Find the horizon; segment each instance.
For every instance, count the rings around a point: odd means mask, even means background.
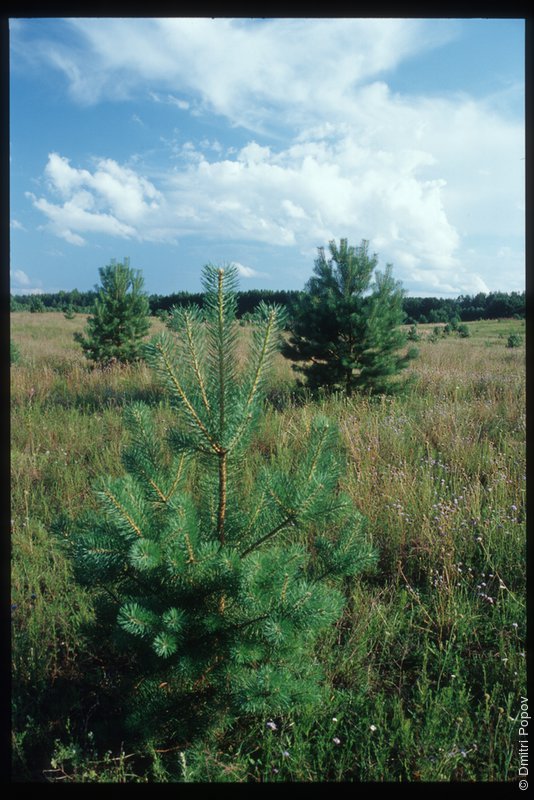
[[[242,290],[300,291],[311,276],[318,248],[345,237],[356,247],[364,238],[378,255],[380,272],[390,262],[408,297],[441,297],[525,291],[524,19],[375,19],[39,18],[10,20],[10,116],[11,294],[20,295],[93,290],[98,283],[98,269],[129,254],[131,268],[142,270],[147,294],[197,293],[203,264],[237,264]]]

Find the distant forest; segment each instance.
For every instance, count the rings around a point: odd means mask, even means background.
[[[403,303],[406,323],[446,323],[456,318],[463,322],[485,319],[525,317],[525,292],[492,292],[488,294],[462,295],[455,299],[427,297],[405,297]],[[86,313],[90,313],[98,292],[94,290],[81,292],[76,289],[71,291],[26,295],[10,295],[10,311],[28,311],[35,312],[56,311]],[[250,290],[237,294],[238,317],[242,318],[251,313],[261,301],[279,304],[285,306],[290,316],[294,304],[301,292],[280,290]],[[163,315],[174,306],[184,306],[195,304],[202,306],[203,294],[183,291],[169,295],[148,295],[152,315]]]

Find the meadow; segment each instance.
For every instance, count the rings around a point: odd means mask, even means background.
[[[14,781],[83,782],[308,782],[517,781],[519,768],[518,737],[521,697],[526,696],[525,387],[525,348],[506,348],[510,333],[525,334],[523,320],[469,322],[470,336],[425,340],[435,326],[421,326],[420,356],[409,369],[415,376],[407,394],[398,397],[328,396],[313,399],[296,392],[291,364],[279,355],[271,377],[262,425],[252,444],[249,468],[265,453],[287,451],[319,410],[339,425],[349,460],[344,487],[368,522],[368,532],[379,554],[377,568],[352,582],[346,613],[321,642],[319,656],[325,667],[332,703],[313,714],[297,708],[285,718],[241,720],[230,730],[167,752],[135,752],[123,738],[114,715],[113,686],[119,664],[110,663],[87,633],[92,617],[92,593],[76,584],[60,538],[52,533],[61,515],[75,516],[95,507],[91,484],[102,474],[121,474],[120,454],[126,438],[121,411],[133,399],[153,405],[163,433],[173,415],[164,393],[145,364],[95,370],[86,362],[72,334],[85,326],[84,314],[67,320],[62,313],[17,312],[11,315],[11,337],[20,355],[11,368],[11,465],[13,772]],[[153,333],[163,327],[159,320],[152,321]]]

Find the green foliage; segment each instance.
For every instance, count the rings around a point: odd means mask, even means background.
[[[150,643],[119,628],[120,646],[111,647],[100,621],[97,638],[86,640],[83,620],[98,589],[76,587],[60,550],[50,536],[50,522],[61,510],[77,516],[96,507],[89,486],[97,474],[121,475],[119,453],[126,437],[122,406],[143,396],[153,407],[154,433],[161,439],[175,422],[167,401],[143,362],[126,369],[86,370],[81,351],[71,342],[75,325],[58,314],[13,314],[11,334],[23,353],[23,366],[12,371],[11,465],[13,774],[13,781],[102,782],[367,782],[399,781],[513,782],[518,773],[515,752],[520,711],[517,699],[526,694],[525,485],[524,351],[505,348],[508,335],[515,331],[524,339],[524,322],[484,322],[471,326],[471,337],[460,346],[452,336],[435,347],[422,345],[419,378],[414,390],[401,397],[374,399],[336,395],[313,400],[308,393],[298,404],[291,399],[293,381],[282,411],[267,405],[243,462],[240,477],[249,491],[266,461],[289,469],[304,456],[311,417],[319,412],[338,424],[350,455],[342,484],[366,514],[369,533],[381,554],[379,571],[369,579],[347,580],[348,604],[340,621],[319,638],[316,654],[325,676],[329,701],[321,708],[292,707],[284,716],[239,719],[228,732],[191,738],[182,748],[151,753],[137,747],[121,724],[120,680],[127,680],[138,656],[134,644],[151,651]],[[190,462],[183,492],[200,497],[205,472]],[[278,356],[266,384],[269,395],[292,369]],[[240,349],[253,331],[240,329]],[[116,605],[108,603],[116,623]]]
[[[300,363],[293,366],[295,370],[305,375],[311,389],[323,386],[344,389],[348,395],[357,390],[366,392],[381,393],[392,389],[391,378],[404,369],[417,354],[413,348],[406,354],[399,353],[406,341],[406,336],[400,329],[404,316],[402,305],[403,293],[401,287],[393,278],[391,265],[387,265],[384,273],[376,272],[371,287],[371,279],[377,265],[377,256],[368,254],[368,244],[364,239],[358,248],[350,247],[346,239],[342,239],[339,246],[332,240],[328,246],[331,258],[327,259],[324,248],[319,248],[319,255],[315,263],[314,274],[296,305],[289,342],[283,349],[284,356]]]
[[[67,305],[64,310],[64,318],[70,320],[75,318],[75,313],[74,309],[71,305]]]
[[[45,311],[45,307],[42,299],[38,296],[32,295],[29,308],[30,312],[35,313],[41,313]]]
[[[18,346],[11,338],[10,343],[10,365],[16,364],[20,362],[20,352]]]
[[[123,454],[124,476],[102,478],[95,489],[101,513],[78,521],[71,532],[74,562],[80,582],[107,591],[107,612],[115,622],[116,644],[133,655],[132,668],[122,687],[129,695],[129,724],[133,734],[147,741],[179,743],[205,726],[223,726],[244,715],[287,713],[292,707],[318,704],[324,697],[324,674],[314,649],[319,635],[335,623],[345,607],[344,581],[374,563],[374,553],[366,541],[364,520],[339,487],[344,470],[338,430],[322,415],[310,424],[302,454],[279,461],[274,456],[259,464],[253,485],[243,483],[243,463],[252,436],[261,418],[268,370],[278,349],[285,320],[281,307],[260,304],[253,319],[249,355],[242,368],[237,353],[239,326],[236,320],[237,271],[206,266],[204,270],[204,307],[175,308],[168,323],[170,330],[151,340],[145,355],[166,388],[177,417],[164,442],[156,436],[152,411],[146,405],[134,402],[124,417],[131,439]],[[186,474],[197,469],[196,491],[187,490]]]
[[[444,323],[448,322],[448,314],[446,308],[439,308],[437,309],[431,309],[429,316],[429,323]]]
[[[457,328],[457,333],[460,338],[468,338],[471,334],[469,327],[465,324],[460,324]]]
[[[75,340],[80,343],[87,359],[104,366],[114,362],[127,363],[140,359],[142,340],[149,330],[149,308],[147,296],[142,293],[143,283],[141,272],[132,270],[129,266],[129,260],[125,259],[124,263],[112,263],[99,270],[102,285],[95,301],[92,316],[88,318],[87,337],[78,332],[74,334]]]
[[[510,334],[507,340],[507,348],[516,348],[522,346],[522,340],[521,335],[513,333],[515,334]]]
[[[412,324],[407,334],[407,340],[410,341],[420,341],[421,337],[417,329],[417,325],[416,324]]]

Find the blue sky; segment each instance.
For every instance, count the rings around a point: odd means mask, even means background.
[[[92,288],[98,281],[98,268],[128,255],[132,266],[142,270],[147,292],[199,291],[202,265],[237,263],[243,288],[301,289],[311,275],[318,247],[345,237],[354,245],[367,238],[383,269],[388,262],[410,296],[451,296],[493,291],[522,291],[525,283],[524,20],[497,19],[72,19],[11,19],[10,26],[11,289],[14,294]]]

